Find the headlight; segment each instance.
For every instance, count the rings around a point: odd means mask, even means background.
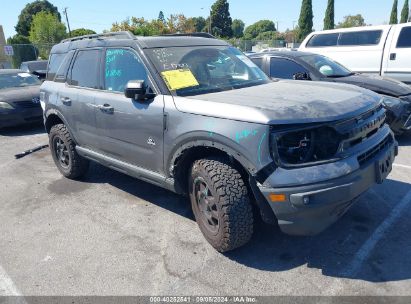
[[[13,106],[12,107],[9,103],[5,102],[1,102],[0,100],[0,109],[14,109]]]
[[[308,165],[312,163],[320,162],[334,159],[340,145],[342,139],[340,134],[330,127],[317,127],[292,131],[278,132],[273,135],[273,153],[278,165],[283,167],[292,166]]]

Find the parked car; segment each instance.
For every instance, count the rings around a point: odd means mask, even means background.
[[[333,60],[322,55],[303,52],[273,52],[266,54],[254,54],[249,56],[269,77],[274,78],[305,80],[321,81],[351,84],[359,86],[373,91],[383,96],[383,103],[387,111],[387,121],[394,132],[398,135],[411,130],[411,87],[401,82],[391,79],[377,76],[355,73]]]
[[[355,72],[366,73],[389,77],[406,83],[411,85],[411,23],[404,23],[404,24],[372,26],[340,29],[314,32],[307,36],[299,48],[300,51],[306,51],[321,54],[330,57]]]
[[[32,74],[36,76],[41,80],[44,80],[46,75],[47,69],[47,65],[48,61],[46,60],[38,60],[36,61],[30,61],[22,62],[20,68],[22,70],[28,73]]]
[[[43,118],[39,95],[41,82],[36,77],[21,70],[7,69],[2,69],[0,72],[0,128],[13,126],[30,123],[41,122]]]
[[[327,83],[315,83],[288,81],[272,81],[247,57],[237,49],[220,40],[195,36],[137,37],[126,31],[68,39],[52,47],[47,78],[41,88],[41,101],[44,105],[45,126],[49,136],[50,149],[56,166],[64,176],[75,179],[85,174],[91,159],[111,168],[189,197],[196,220],[204,236],[214,248],[222,252],[234,249],[248,242],[253,232],[253,208],[259,211],[264,221],[271,223],[277,222],[283,232],[296,235],[310,235],[319,233],[342,216],[361,194],[376,183],[382,183],[391,170],[398,146],[390,129],[385,123],[385,111],[381,104],[379,95],[361,88]]]

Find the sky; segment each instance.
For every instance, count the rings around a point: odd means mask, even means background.
[[[71,29],[81,28],[82,27],[92,29],[98,33],[109,29],[114,21],[121,21],[132,16],[150,19],[157,18],[160,10],[166,15],[181,13],[189,17],[199,16],[208,17],[210,7],[215,0],[154,0],[150,1],[144,0],[118,0],[112,1],[98,0],[48,0],[59,8],[60,14],[66,6],[68,10],[68,16]],[[236,19],[242,19],[247,26],[261,19],[269,19],[277,23],[280,31],[293,28],[293,23],[297,24],[302,0],[229,0],[231,18]],[[388,22],[393,0],[335,0],[335,20],[337,24],[344,16],[349,15],[362,14],[367,24],[380,25]],[[25,5],[32,1],[12,0],[14,1],[0,0],[0,25],[3,25],[6,38],[15,34],[14,26],[16,25],[18,16]],[[313,0],[314,24],[314,29],[321,30],[323,26],[323,21],[327,0]],[[399,0],[399,16],[403,4],[404,0]],[[66,22],[62,14],[62,21]]]

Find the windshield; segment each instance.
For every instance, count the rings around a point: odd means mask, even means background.
[[[21,87],[39,85],[42,83],[37,78],[27,73],[13,73],[1,74],[0,72],[0,89],[12,88],[17,87]]]
[[[236,48],[224,46],[191,46],[189,47],[177,47],[150,49],[147,52],[148,56],[154,64],[170,90],[179,96],[185,96],[196,95],[231,90],[250,86],[254,86],[267,83],[271,80],[247,57]]]
[[[345,77],[354,74],[349,70],[340,64],[324,56],[318,55],[306,55],[299,58],[314,68],[323,75],[327,77]]]

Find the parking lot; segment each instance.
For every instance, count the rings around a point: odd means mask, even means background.
[[[188,200],[162,189],[94,164],[83,181],[73,181],[63,178],[55,167],[48,148],[17,160],[13,159],[16,153],[47,143],[47,136],[40,125],[0,131],[0,249],[0,295],[398,295],[411,295],[411,227],[408,222],[411,215],[411,135],[399,138],[400,152],[389,179],[367,192],[342,219],[320,235],[313,237],[292,237],[282,234],[278,228],[259,223],[252,241],[241,249],[225,254],[218,253],[206,242],[193,218]]]

